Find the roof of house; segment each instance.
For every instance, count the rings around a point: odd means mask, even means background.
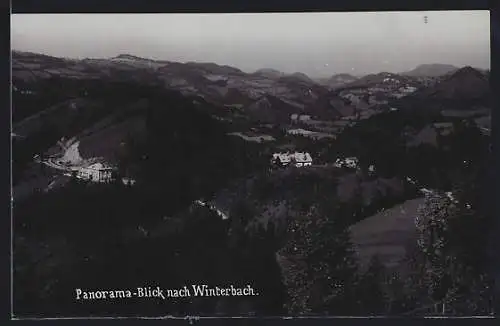
[[[113,169],[112,167],[106,164],[99,162],[92,164],[86,167],[89,169],[98,170],[109,170]]]
[[[358,158],[356,157],[347,157],[345,158],[336,158],[338,159],[334,162],[358,162]]]
[[[312,158],[309,153],[296,152],[294,156],[295,156],[295,160],[298,162],[311,162],[312,160]]]
[[[311,134],[315,132],[312,131],[303,129],[299,128],[300,129],[289,129],[287,132],[291,134]]]
[[[310,154],[306,152],[297,152],[293,153],[277,153],[273,154],[273,159],[274,159],[278,158],[280,161],[284,163],[289,163],[293,158],[297,163],[301,163],[312,162],[312,158]]]

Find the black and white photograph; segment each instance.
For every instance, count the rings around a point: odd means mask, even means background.
[[[426,317],[489,316],[494,313],[489,233],[493,224],[491,117],[493,95],[490,89],[490,11],[466,11],[111,14],[15,14],[11,15],[12,318],[167,317],[396,316]]]

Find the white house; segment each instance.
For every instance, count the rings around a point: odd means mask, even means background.
[[[334,166],[338,167],[357,168],[358,166],[358,159],[355,157],[346,157],[348,158],[340,159],[340,158],[335,161]]]
[[[399,88],[399,91],[405,94],[407,94],[415,92],[418,89],[415,87],[410,86],[407,86]]]
[[[306,152],[300,152],[290,153],[274,153],[273,156],[272,163],[276,164],[280,164],[283,166],[287,166],[291,164],[297,167],[310,166],[312,165],[312,158],[310,154]]]
[[[95,182],[107,182],[111,181],[112,176],[113,168],[102,163],[97,162],[88,166],[79,168],[77,173],[77,177]]]
[[[287,130],[287,133],[293,135],[300,135],[305,136],[310,135],[315,133],[312,131],[299,128],[300,129],[291,129]]]

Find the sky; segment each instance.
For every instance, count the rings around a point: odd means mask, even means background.
[[[209,62],[237,67],[249,73],[262,68],[272,68],[287,73],[302,72],[312,77],[327,77],[337,73],[348,73],[359,75],[384,71],[396,73],[411,70],[420,64],[441,63],[490,69],[490,20],[489,11],[420,11],[416,12],[357,12],[301,13],[181,14],[15,14],[11,16],[11,45],[13,50],[36,52],[60,57],[79,58],[109,58],[121,54],[130,54],[148,58],[182,62],[194,61]]]

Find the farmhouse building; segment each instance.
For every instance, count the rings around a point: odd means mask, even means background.
[[[301,115],[298,117],[299,121],[309,121],[311,120],[311,116],[309,115]]]
[[[355,157],[346,157],[348,158],[340,159],[340,158],[335,161],[334,166],[338,167],[357,168],[358,166],[358,159]]]
[[[312,165],[312,158],[310,154],[306,152],[305,153],[301,152],[290,153],[277,153],[273,154],[272,163],[279,166],[292,166],[301,167],[308,166]]]
[[[77,173],[77,177],[83,179],[95,182],[109,182],[112,178],[113,168],[102,163],[97,162],[87,166],[79,168]]]
[[[313,118],[309,115],[301,114],[292,114],[290,117],[290,118],[292,121],[293,122],[298,122],[296,121],[302,122],[306,122],[311,120]]]
[[[299,128],[300,129],[291,129],[287,130],[287,133],[293,135],[300,135],[305,136],[313,134],[314,132],[312,131]]]

